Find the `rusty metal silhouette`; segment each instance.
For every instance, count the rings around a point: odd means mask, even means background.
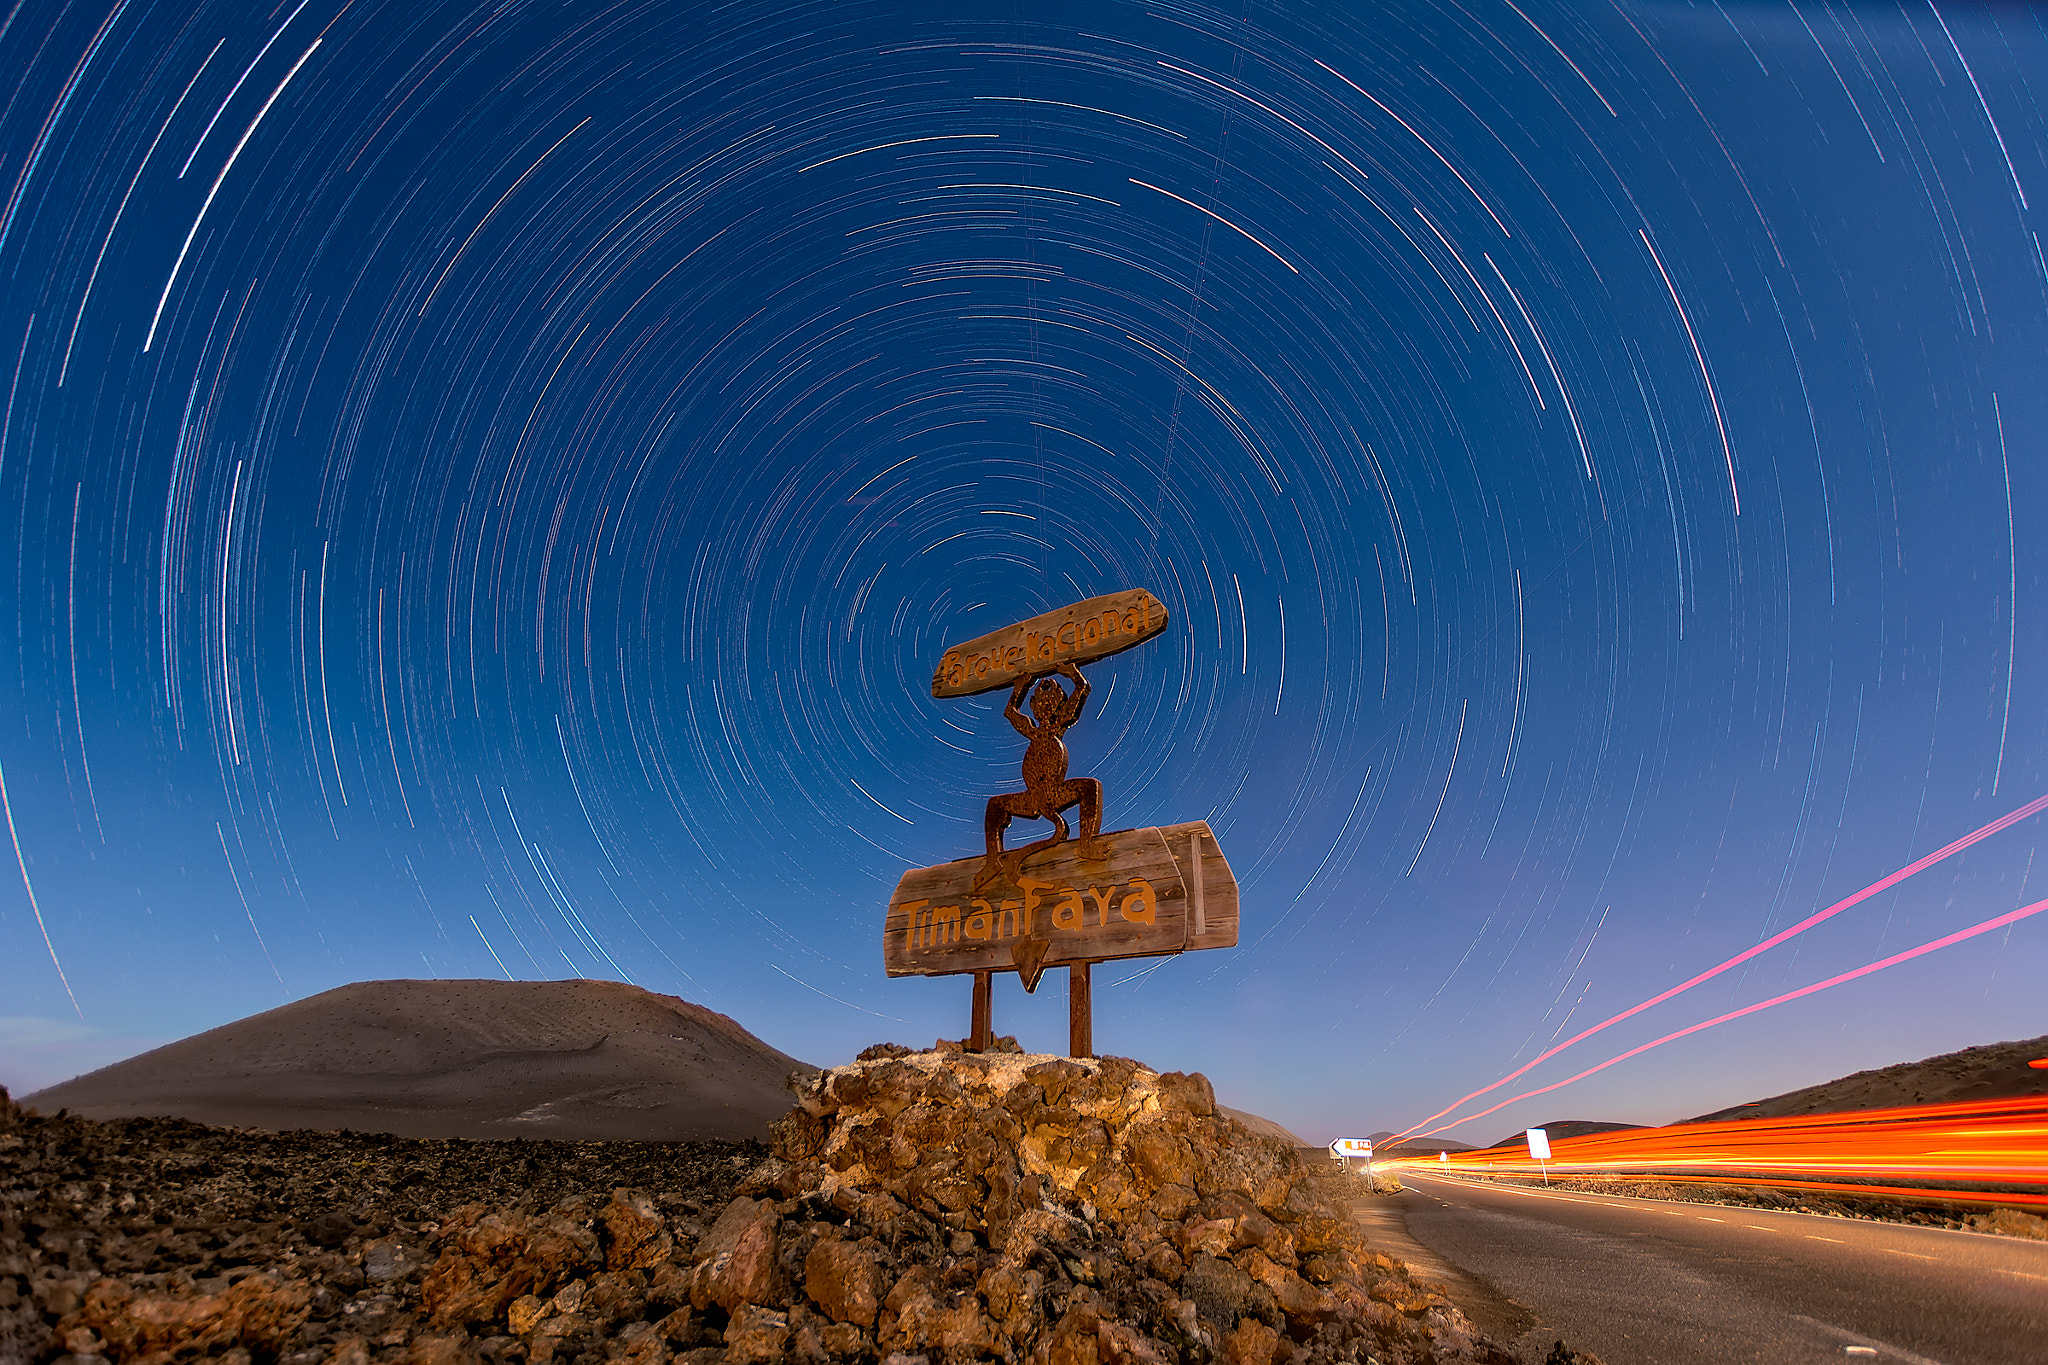
[[[986,860],[975,881],[976,888],[988,886],[1007,870],[1009,880],[1016,882],[1026,857],[1065,841],[1071,833],[1063,812],[1078,807],[1082,842],[1094,841],[1101,831],[1104,792],[1098,779],[1067,777],[1070,756],[1064,741],[1065,732],[1080,719],[1092,688],[1071,661],[1050,672],[1018,678],[1005,709],[1006,719],[1029,741],[1020,767],[1026,790],[993,796],[987,804],[985,818]],[[1014,817],[1053,821],[1056,830],[1048,836],[1005,854],[1004,833]],[[1074,684],[1071,694],[1055,680],[1054,673],[1066,676]],[[1019,710],[1028,688],[1030,720]]]

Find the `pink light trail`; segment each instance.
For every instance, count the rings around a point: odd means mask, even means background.
[[[1873,973],[2048,910],[2048,898],[1908,950],[1824,980],[1730,1012],[1674,1032],[1631,1049],[1561,1081],[1522,1093],[1418,1136],[1430,1137],[1475,1118],[1483,1117],[1520,1100],[1548,1093],[1579,1081],[1613,1065],[1685,1036]]]
[[[1543,1062],[1595,1034],[1673,998],[1745,962],[1935,864],[2048,807],[2048,793],[1941,848],[1719,964],[1655,996],[1586,1029],[1546,1051],[1494,1083],[1470,1093],[1393,1137],[1390,1142],[1414,1135],[1420,1129],[1469,1102],[1512,1082]]]

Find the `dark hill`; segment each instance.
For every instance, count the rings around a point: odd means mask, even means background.
[[[1378,1154],[1388,1158],[1432,1157],[1439,1152],[1463,1152],[1477,1150],[1472,1144],[1442,1137],[1433,1137],[1403,1142],[1388,1141],[1394,1137],[1392,1130],[1383,1130],[1369,1136]]]
[[[1549,1140],[1555,1142],[1563,1139],[1608,1132],[1641,1128],[1646,1126],[1614,1122],[1566,1120],[1549,1122],[1533,1126],[1543,1128]],[[1526,1151],[1528,1146],[1526,1130],[1522,1130],[1484,1150],[1511,1149]]]
[[[1892,1065],[1710,1113],[1686,1122],[1708,1122],[1746,1118],[1769,1118],[1926,1104],[2048,1094],[2048,1069],[2032,1068],[2027,1063],[2048,1057],[2048,1035],[2031,1039],[1972,1047],[1915,1062]]]
[[[790,1072],[814,1070],[768,1046],[729,1018],[689,1002],[621,983],[598,981],[395,980],[355,983],[219,1027],[24,1097],[22,1103],[49,1114],[63,1107],[85,1118],[176,1117],[210,1124],[271,1129],[348,1129],[421,1138],[530,1138],[657,1141],[760,1138],[792,1102],[783,1082]]]

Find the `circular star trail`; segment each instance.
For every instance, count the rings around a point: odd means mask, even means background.
[[[1989,5],[1028,6],[986,14],[862,4],[23,3],[0,21],[12,90],[0,115],[0,494],[12,628],[0,741],[13,862],[0,910],[17,1087],[347,981],[396,975],[620,978],[711,1005],[807,1061],[965,1029],[965,983],[884,980],[881,909],[902,870],[975,853],[984,802],[1019,781],[1001,695],[934,701],[927,680],[945,646],[1092,594],[1149,587],[1175,617],[1160,641],[1097,665],[1072,771],[1103,781],[1109,828],[1208,819],[1244,887],[1241,947],[1097,973],[1098,1046],[1212,1074],[1229,1097],[1311,1129],[1401,1125],[2042,794],[2043,483],[2048,37],[2034,11]],[[1681,1042],[1555,1099],[1601,1118],[1663,1120],[1851,1069],[2025,1032],[2048,927],[2030,919]],[[1609,1034],[1619,1049],[1923,943],[2040,898],[2031,818]],[[1063,1010],[1003,984],[996,1023],[1041,1051],[1063,1046]]]

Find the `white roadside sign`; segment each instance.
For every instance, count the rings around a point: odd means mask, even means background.
[[[1335,1156],[1343,1158],[1359,1158],[1370,1159],[1373,1155],[1373,1147],[1371,1141],[1367,1139],[1340,1138],[1330,1143],[1330,1149]]]
[[[1546,1130],[1541,1128],[1531,1128],[1525,1131],[1531,1156],[1538,1161],[1552,1159],[1552,1154]]]

